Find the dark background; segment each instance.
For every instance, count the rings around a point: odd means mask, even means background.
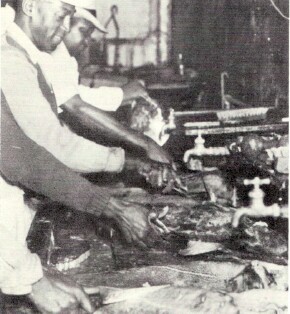
[[[205,82],[204,86],[206,97],[205,102],[208,107],[220,106],[220,82],[220,74],[224,71],[228,71],[229,77],[226,81],[226,93],[253,106],[261,106],[288,105],[288,59],[289,21],[279,15],[269,0],[172,0],[172,19],[171,64],[175,65],[179,53],[182,53],[185,66],[190,67],[198,71],[200,75],[200,80]],[[284,15],[289,16],[289,0],[274,0]],[[7,2],[15,6],[16,0],[1,1],[3,7]]]
[[[178,53],[182,53],[185,65],[192,67],[200,73],[208,84],[208,94],[219,94],[220,86],[220,72],[227,71],[230,77],[226,84],[226,92],[254,106],[273,106],[276,100],[279,104],[288,102],[288,57],[289,21],[280,16],[269,0],[173,0],[172,5],[172,61],[177,60]],[[289,0],[275,0],[275,4],[280,8],[284,15],[289,16]]]

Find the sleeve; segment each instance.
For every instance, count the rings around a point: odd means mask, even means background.
[[[83,85],[79,85],[78,88],[80,96],[83,100],[84,101],[90,104],[95,107],[96,107],[105,111],[116,111],[120,106],[123,100],[123,91],[121,88],[115,87],[107,87],[91,88]]]
[[[73,170],[81,172],[99,172],[103,171],[118,172],[122,170],[124,163],[124,151],[121,149],[113,149],[96,144],[83,138],[71,132],[68,127],[61,125],[57,117],[53,112],[49,104],[43,96],[37,80],[37,71],[20,53],[11,52],[1,56],[5,58],[5,62],[1,62],[2,72],[1,87],[9,105],[9,107],[15,119],[25,134],[39,145],[45,148],[61,162]]]
[[[68,52],[65,47],[64,43],[61,43],[51,55],[52,57],[52,62],[51,67],[55,73],[51,76],[51,80],[55,94],[56,99],[58,107],[65,103],[75,95],[79,94],[78,87],[79,74],[78,70],[78,66],[76,60],[70,56]],[[61,112],[60,106],[59,108]]]
[[[36,254],[32,254],[25,246],[18,243],[12,239],[10,234],[4,230],[1,225],[0,230],[0,289],[4,294],[15,295],[20,295],[29,294],[32,289],[32,285],[41,279],[43,275],[41,262],[39,258]]]
[[[9,185],[0,176],[0,209],[0,289],[6,294],[21,295],[31,293],[31,285],[38,281],[43,276],[41,263],[39,258],[36,254],[32,254],[28,249],[26,245],[26,239],[33,217],[32,211],[24,204],[23,195],[23,191],[16,187]]]
[[[78,89],[78,85],[67,79],[66,80],[62,78],[63,75],[58,76],[53,82],[53,87],[55,94],[56,101],[58,105],[58,109],[60,113],[61,111],[60,106],[65,103],[79,93]],[[68,72],[66,72],[66,77],[68,74]]]

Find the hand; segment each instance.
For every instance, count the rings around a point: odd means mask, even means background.
[[[172,163],[172,159],[170,155],[161,147],[155,143],[156,142],[149,140],[151,141],[148,141],[147,155],[149,159],[150,159],[157,162],[166,164],[170,164]]]
[[[123,171],[132,171],[137,172],[143,177],[144,177],[149,184],[154,187],[167,187],[168,183],[174,184],[179,182],[178,176],[176,172],[176,166],[167,164],[154,162],[150,161],[145,161],[139,158],[133,158],[127,157]]]
[[[142,175],[151,186],[157,188],[163,188],[162,193],[168,193],[175,189],[183,193],[187,191],[187,187],[183,185],[180,178],[177,173],[175,165],[171,166],[163,164],[153,164],[142,162],[139,167],[138,171],[140,175]]]
[[[140,162],[139,165],[138,171],[140,175],[142,175],[151,186],[161,188],[161,187],[165,187],[169,182],[175,183],[178,179],[175,169],[169,165],[157,163],[152,163]]]
[[[33,285],[32,292],[29,297],[41,313],[55,313],[70,314],[75,312],[78,313],[76,309],[82,308],[88,313],[93,313],[95,309],[93,307],[88,297],[84,292],[80,286],[67,277],[58,272],[46,271],[42,279]]]
[[[113,198],[111,198],[108,209],[105,213],[106,217],[113,219],[117,223],[120,230],[125,239],[128,244],[135,244],[144,249],[153,244],[159,237],[153,232],[154,230],[150,225],[148,219],[149,211],[143,206],[123,201]]]
[[[122,87],[124,93],[123,102],[127,102],[127,101],[142,97],[148,97],[148,94],[145,89],[139,81],[133,81],[127,84]]]

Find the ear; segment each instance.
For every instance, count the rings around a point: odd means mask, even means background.
[[[32,16],[33,9],[35,5],[35,0],[23,0],[22,3],[22,9],[25,15],[26,14],[28,16]]]

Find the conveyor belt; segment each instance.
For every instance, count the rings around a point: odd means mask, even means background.
[[[149,84],[147,87],[148,90],[173,90],[184,89],[188,89],[190,86],[190,84],[186,83],[181,83],[177,82],[179,83],[157,83]]]
[[[178,111],[174,112],[175,117],[186,116],[194,116],[202,114],[211,114],[213,113],[224,118],[230,117],[230,118],[243,116],[258,115],[264,114],[269,110],[274,108],[272,107],[259,107],[251,108],[253,107],[249,108],[237,109],[228,110],[224,110],[220,109],[216,110],[206,110],[186,111]]]
[[[207,135],[222,134],[244,133],[253,132],[271,132],[284,131],[288,130],[288,124],[286,123],[281,123],[277,124],[267,124],[261,125],[239,126],[224,127],[210,128],[202,128],[204,129],[198,128],[185,128],[185,135],[190,136],[198,136],[199,132],[200,132]]]
[[[260,120],[262,119],[266,119],[266,115],[269,109],[270,108],[263,107],[259,107],[261,108],[246,108],[242,109],[230,110],[221,111],[217,112],[217,116],[219,121],[228,121],[232,120],[241,119],[249,120],[256,119]]]
[[[182,118],[194,119],[195,120],[208,122],[208,121],[231,122],[231,121],[238,122],[244,122],[255,121],[266,120],[268,111],[272,108],[268,107],[260,107],[258,108],[248,108],[228,110],[216,110],[194,111],[174,112],[174,117],[177,118],[183,117]]]

